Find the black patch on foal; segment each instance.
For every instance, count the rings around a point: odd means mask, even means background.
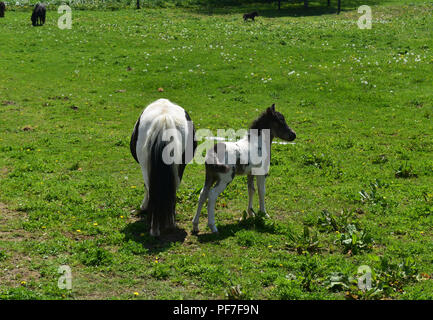
[[[233,180],[236,174],[236,170],[234,168],[231,175],[231,179]]]
[[[236,158],[235,173],[239,175],[241,175],[245,173],[246,166],[249,164],[242,164],[241,161],[240,155],[237,151],[236,153]]]

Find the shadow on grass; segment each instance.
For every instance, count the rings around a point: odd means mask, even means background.
[[[241,220],[236,223],[232,223],[218,226],[218,234],[211,233],[197,234],[198,241],[201,243],[214,242],[218,242],[227,238],[235,236],[238,231],[245,230],[253,230],[261,233],[278,234],[284,234],[284,229],[276,224],[274,221],[260,217],[254,217]]]
[[[125,241],[133,241],[139,243],[151,253],[158,253],[166,250],[170,248],[173,243],[180,242],[184,242],[187,235],[187,233],[185,230],[178,228],[167,230],[161,233],[160,237],[154,237],[150,236],[149,231],[150,227],[147,223],[147,217],[142,214],[139,214],[140,219],[127,225],[122,231],[125,236]]]

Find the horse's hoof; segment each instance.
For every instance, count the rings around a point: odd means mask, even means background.
[[[160,235],[160,234],[159,230],[157,230],[155,231],[151,229],[150,231],[150,235],[153,237],[159,237]]]

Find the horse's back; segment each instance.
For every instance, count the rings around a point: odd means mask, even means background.
[[[131,145],[131,151],[135,150],[137,151],[136,156],[132,155],[140,162],[146,161],[148,150],[144,147],[149,144],[149,142],[154,140],[156,134],[157,136],[161,130],[168,129],[177,129],[181,134],[183,141],[187,134],[189,139],[191,134],[188,124],[189,117],[187,113],[183,108],[167,99],[158,99],[150,104],[144,109],[137,122],[131,140],[135,138],[135,146]]]
[[[161,116],[166,115],[182,123],[186,120],[185,115],[185,110],[180,106],[173,103],[167,99],[159,99],[147,106],[142,115],[142,120],[146,120],[151,122]]]

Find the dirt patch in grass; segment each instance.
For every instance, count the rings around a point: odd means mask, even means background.
[[[15,105],[15,102],[13,101],[5,100],[1,102],[1,104],[2,106]]]
[[[24,234],[29,235],[31,234],[20,227],[21,223],[27,219],[27,215],[23,212],[8,209],[7,205],[3,203],[0,203],[0,240],[4,239],[1,235],[2,233],[7,234],[16,233],[19,229],[19,236],[23,236]]]
[[[0,203],[0,242],[19,242],[33,238],[35,238],[35,236],[20,227],[21,222],[26,219],[26,215],[22,212],[11,210],[4,203]],[[16,262],[21,260],[18,256],[14,254],[11,258],[12,264]],[[0,275],[0,279],[3,277]]]
[[[25,285],[31,281],[37,281],[40,277],[40,272],[33,270],[28,266],[32,263],[32,258],[21,253],[16,253],[4,262],[1,265],[2,272],[0,274],[0,284],[7,286],[16,287],[21,285]]]
[[[0,222],[2,222],[10,220],[15,218],[19,218],[23,216],[23,213],[21,212],[16,211],[8,209],[7,205],[3,203],[0,202]],[[6,168],[2,168],[0,172],[2,172],[4,171],[2,170]]]
[[[7,176],[10,171],[11,170],[7,167],[3,167],[1,168],[0,169],[0,177],[2,177],[2,178]],[[0,211],[1,209],[1,203],[0,205]]]

